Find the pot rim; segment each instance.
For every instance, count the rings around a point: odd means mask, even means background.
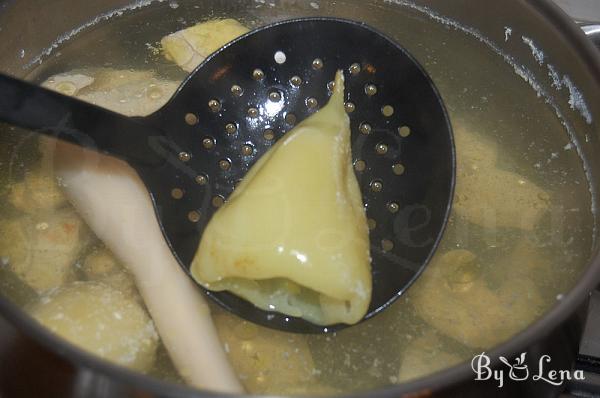
[[[217,398],[234,396],[250,398],[251,394],[229,394],[196,389],[185,385],[159,380],[111,363],[81,349],[52,333],[4,297],[0,296],[0,315],[12,323],[20,331],[51,352],[65,359],[74,366],[81,367],[96,371],[126,385],[130,385],[134,388],[149,390],[161,396],[188,398],[203,396]],[[600,248],[596,244],[587,268],[581,275],[578,281],[551,310],[524,330],[488,352],[492,367],[499,364],[499,355],[513,355],[519,352],[566,321],[584,301],[589,294],[600,282]],[[561,34],[567,43],[571,45],[588,69],[597,86],[600,87],[600,53],[582,31],[561,8],[550,0],[524,0],[525,5],[538,13],[541,18],[550,21],[557,29],[557,34]],[[467,380],[473,374],[469,362],[464,362],[460,364],[425,377],[397,385],[374,390],[338,395],[350,398],[393,398],[406,395],[418,396],[456,385]]]

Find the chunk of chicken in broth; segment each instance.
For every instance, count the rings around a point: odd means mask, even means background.
[[[127,115],[134,116],[147,115],[157,110],[169,100],[179,85],[177,82],[160,79],[152,71],[118,70],[107,68],[92,68],[84,70],[77,70],[49,78],[42,85],[66,95],[72,95],[87,102]]]
[[[531,231],[549,207],[550,196],[535,184],[519,174],[499,168],[499,160],[496,145],[475,133],[461,127],[454,130],[457,152],[457,175],[453,208],[454,213],[469,222],[491,230],[498,228],[513,228]],[[465,123],[458,123],[460,127]]]
[[[521,265],[533,262],[532,257],[539,260],[539,252],[519,246],[513,249],[514,253],[502,257],[493,268],[485,267],[482,259],[469,249],[470,243],[459,249],[441,246],[425,272],[408,292],[408,296],[419,316],[442,333],[471,348],[489,347],[510,337],[529,324],[542,309],[544,301],[533,280],[534,267]],[[457,178],[453,213],[446,234],[460,234],[481,227],[483,231],[496,231],[500,228],[510,228],[517,237],[521,231],[532,231],[548,208],[549,195],[530,181],[513,172],[498,168],[499,158],[496,144],[465,128],[466,123],[458,123],[461,128],[455,129],[457,156]],[[494,286],[492,280],[500,281]]]
[[[488,348],[500,341],[506,340],[525,327],[543,310],[544,301],[531,278],[529,270],[519,270],[523,260],[509,256],[503,262],[502,282],[498,288],[492,288],[483,274],[480,260],[473,252],[463,249],[457,249],[448,251],[435,257],[429,265],[427,270],[419,279],[408,293],[409,300],[421,318],[442,333],[468,347],[475,348]]]
[[[263,327],[241,320],[222,311],[217,311],[214,319],[219,331],[219,335],[229,355],[233,366],[247,390],[257,394],[275,395],[286,394],[294,394],[301,395],[334,393],[335,389],[324,386],[320,386],[314,370],[315,366],[306,339],[302,335],[286,333]]]
[[[37,320],[54,332],[70,342],[112,362],[140,371],[148,371],[153,365],[158,343],[158,337],[152,321],[139,303],[126,296],[119,291],[103,283],[97,282],[75,282],[69,286],[58,288],[47,294],[42,296],[40,300],[29,308],[29,313]]]
[[[94,249],[91,253],[88,254],[81,267],[83,273],[88,280],[98,280],[115,273],[120,272],[123,268],[114,257],[107,249],[102,247]]]
[[[0,242],[0,256],[4,258],[9,269],[36,292],[41,293],[61,286],[73,279],[73,264],[83,251],[90,240],[89,230],[71,207],[56,212],[34,215],[22,215],[0,222],[0,234],[3,238]]]
[[[110,286],[121,292],[126,296],[141,302],[142,300],[138,292],[132,275],[114,256],[109,250],[104,247],[99,247],[88,254],[81,266],[81,270],[86,280],[101,282]]]
[[[30,214],[34,214],[42,212],[47,212],[58,208],[63,207],[67,204],[67,200],[51,172],[48,169],[41,168],[27,172],[23,180],[12,185],[8,197],[9,203],[18,210]]]
[[[79,94],[80,90],[92,84],[94,80],[93,78],[85,74],[79,74],[75,72],[71,73],[63,73],[55,75],[49,78],[41,84],[43,87],[71,96]]]

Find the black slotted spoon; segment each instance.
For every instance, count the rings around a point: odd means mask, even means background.
[[[127,161],[138,173],[150,192],[163,233],[179,263],[188,274],[204,228],[214,213],[257,159],[291,128],[326,104],[331,93],[331,83],[338,69],[345,70],[346,108],[351,122],[354,165],[369,220],[373,279],[373,295],[366,319],[380,312],[404,292],[425,267],[437,246],[448,218],[454,186],[455,160],[452,131],[443,103],[431,80],[421,66],[400,46],[366,25],[351,21],[328,18],[305,18],[276,23],[250,32],[213,54],[190,75],[167,104],[148,117],[130,118],[4,75],[0,75],[0,119],[17,126],[38,131]],[[262,310],[229,292],[205,292],[223,307],[246,319],[266,326],[293,332],[325,332],[339,329],[348,325],[318,326],[301,319]]]

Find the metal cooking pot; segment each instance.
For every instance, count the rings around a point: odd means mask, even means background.
[[[364,20],[402,42],[425,66],[437,71],[432,73],[434,80],[445,73],[440,60],[454,60],[446,66],[451,71],[462,63],[470,69],[485,58],[467,58],[461,51],[460,37],[476,42],[493,56],[494,62],[507,62],[516,72],[514,79],[521,84],[525,81],[542,96],[555,100],[573,141],[579,142],[578,150],[587,167],[589,191],[594,198],[599,189],[600,159],[600,55],[578,26],[551,1],[531,0],[477,1],[469,0],[381,0],[321,2],[319,11],[307,0],[276,0],[270,12],[275,19],[304,15],[329,15]],[[39,326],[7,300],[0,298],[0,397],[112,397],[121,396],[144,397],[184,397],[217,395],[163,382],[114,366],[67,344]],[[89,21],[129,4],[130,0],[109,0],[85,3],[66,0],[41,2],[23,0],[18,2],[0,1],[0,70],[19,76],[27,76],[38,57],[67,32],[90,26]],[[523,331],[489,353],[493,366],[500,366],[499,356],[511,356],[527,351],[528,363],[535,367],[543,354],[551,355],[554,369],[569,369],[573,363],[581,328],[580,312],[589,293],[600,280],[600,258],[597,239],[585,243],[590,251],[581,257],[587,265],[573,288],[563,296],[547,314]],[[382,398],[405,396],[481,396],[485,394],[516,396],[556,396],[564,387],[541,382],[513,382],[505,379],[506,386],[499,390],[496,381],[477,381],[468,362],[440,372],[428,377],[380,390],[358,395]],[[553,87],[540,56],[576,83],[585,106]],[[594,232],[600,221],[598,205],[594,200],[589,215],[580,220],[582,227]],[[420,18],[438,27],[434,30],[406,31],[418,26],[407,22]],[[459,83],[443,83],[439,84],[443,96],[455,91]],[[599,41],[600,29],[590,24],[584,28],[593,40]],[[505,87],[501,81],[496,89],[510,99],[512,82]],[[451,36],[443,51],[430,43],[444,41],[444,32]],[[466,96],[464,107],[476,106],[475,97]],[[495,75],[490,75],[476,83],[494,83]],[[235,2],[222,2],[223,9],[235,9]],[[521,37],[535,40],[535,46],[525,45]],[[544,134],[543,131],[527,131],[528,134]],[[466,73],[456,79],[469,79]],[[183,12],[173,7],[170,12]]]

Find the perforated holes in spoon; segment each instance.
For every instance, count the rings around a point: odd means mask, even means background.
[[[385,160],[377,160],[370,156],[354,157],[353,168],[361,180],[362,196],[384,195],[387,199],[379,205],[390,213],[396,213],[400,210],[395,199],[384,189],[389,173],[382,172],[385,167],[397,178],[404,174],[405,166],[393,158],[400,154],[400,141],[391,140],[384,128],[386,120],[393,117],[396,108],[391,100],[393,93],[386,92],[384,82],[380,82],[374,68],[368,62],[363,64],[356,62],[346,65],[338,65],[334,68],[327,68],[328,63],[324,54],[316,54],[308,65],[297,64],[289,52],[279,51],[274,54],[275,65],[268,75],[263,71],[269,69],[264,65],[255,65],[245,80],[232,75],[235,80],[228,86],[232,98],[246,111],[245,115],[230,116],[227,99],[221,101],[222,93],[214,92],[208,103],[210,111],[219,115],[218,119],[228,118],[223,132],[229,137],[222,148],[213,137],[205,137],[203,147],[222,157],[217,161],[220,172],[230,172],[236,163],[241,163],[245,172],[277,139],[273,126],[281,127],[284,133],[325,104],[334,87],[332,79],[336,69],[346,69],[346,96],[345,109],[352,121],[353,153],[370,152]],[[229,185],[230,189],[221,190],[211,201],[215,208],[223,203],[235,184],[234,180],[221,181]],[[326,92],[310,97],[303,92],[305,87],[314,91],[320,81],[325,81]],[[273,116],[267,111],[274,108],[268,103],[277,103],[285,99],[285,105]],[[407,127],[402,125],[395,130],[398,138],[408,137]],[[283,79],[276,79],[284,74],[279,68],[290,69],[294,72]],[[369,115],[368,122],[363,119],[357,124],[354,114]],[[191,126],[198,122],[190,116],[186,116],[186,122]],[[201,173],[200,181],[205,185],[209,177]],[[387,233],[378,240],[380,248],[381,239],[394,240]],[[372,225],[384,226],[384,222],[373,219]],[[366,138],[361,141],[356,140],[356,132]],[[276,82],[284,80],[290,84],[282,86]],[[233,146],[238,148],[234,157],[231,151]],[[366,172],[370,180],[365,182]],[[373,136],[379,140],[373,143]],[[386,244],[386,251],[392,250]],[[373,145],[365,145],[369,141]]]
[[[400,178],[405,171],[405,167],[399,158],[402,140],[408,136],[410,131],[401,121],[394,120],[394,114],[397,107],[391,100],[394,94],[386,91],[384,82],[380,82],[376,73],[367,73],[368,69],[357,63],[327,68],[331,65],[322,54],[316,54],[309,66],[295,65],[292,54],[286,54],[285,61],[279,54],[279,62],[267,73],[264,65],[256,65],[243,80],[234,75],[235,83],[228,85],[232,100],[244,111],[231,112],[227,99],[219,102],[222,93],[211,93],[213,99],[209,101],[209,109],[221,123],[223,134],[229,139],[223,140],[210,136],[204,137],[203,148],[220,157],[217,161],[219,173],[213,176],[199,174],[196,178],[197,184],[208,184],[209,178],[214,177],[213,190],[208,190],[210,207],[201,219],[193,216],[197,210],[189,210],[188,218],[199,224],[225,203],[226,199],[240,180],[238,173],[230,178],[224,177],[222,173],[231,173],[234,168],[239,167],[243,173],[282,136],[277,130],[285,132],[326,104],[334,88],[333,77],[337,68],[346,69],[346,100],[344,106],[351,120],[353,160],[353,167],[358,178],[369,216],[368,224],[372,234],[372,250],[390,254],[395,250],[394,235],[387,219],[401,211],[398,199],[394,197],[394,191],[386,188],[390,177]],[[270,113],[274,103],[285,103],[274,115]],[[379,206],[387,216],[382,218],[379,212],[374,212],[374,206]],[[388,129],[388,123],[392,120],[397,123],[395,129]],[[292,69],[287,77],[279,68]],[[288,82],[282,86],[278,81]]]

